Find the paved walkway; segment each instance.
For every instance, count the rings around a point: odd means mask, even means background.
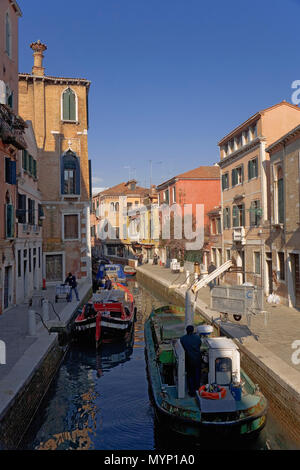
[[[269,304],[265,301],[265,309],[267,312],[267,322],[263,313],[252,317],[250,325],[247,325],[247,320],[243,319],[239,322],[234,321],[233,317],[229,316],[229,321],[225,322],[218,321],[232,336],[241,340],[252,335],[258,342],[293,368],[300,372],[300,364],[294,364],[292,360],[292,354],[296,352],[292,347],[293,342],[298,340],[300,342],[300,312],[299,310],[282,305]],[[142,269],[147,271],[167,284],[177,286],[185,282],[186,278],[186,273],[174,274],[167,268],[147,264],[142,266]],[[207,287],[198,290],[198,300],[197,305],[203,309],[210,309],[210,289]],[[216,312],[215,319],[221,318],[219,312]],[[185,288],[180,289],[183,293]],[[298,357],[300,362],[300,351]],[[300,343],[298,349],[300,350]]]
[[[12,369],[21,358],[46,330],[42,324],[40,318],[36,315],[37,325],[37,335],[33,337],[28,335],[28,312],[29,306],[28,303],[19,305],[10,309],[0,316],[0,340],[4,341],[6,348],[6,365],[0,364],[0,383]],[[60,299],[55,304],[55,287],[48,287],[45,291],[41,290],[34,293],[33,309],[42,315],[41,299],[44,298],[51,302],[49,305],[49,326],[53,323],[59,323],[60,318],[64,323],[66,315],[68,316],[77,309],[80,303],[76,301],[76,297],[73,293],[73,299],[72,304]],[[79,294],[83,300],[87,290],[87,285],[79,285]]]

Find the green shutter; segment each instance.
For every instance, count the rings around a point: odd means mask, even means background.
[[[253,169],[252,161],[251,159],[248,163],[248,180],[251,180],[253,177],[252,169]]]
[[[278,182],[278,222],[280,223],[284,223],[284,190],[283,179],[279,179]]]
[[[232,225],[233,227],[237,227],[239,226],[238,219],[238,210],[237,206],[234,205],[232,209]]]
[[[6,207],[6,238],[13,238],[14,236],[14,206],[11,204],[7,204]]]
[[[69,112],[70,120],[75,121],[76,119],[76,105],[75,94],[70,90],[69,105],[70,109]]]
[[[250,226],[255,226],[256,218],[256,213],[255,208],[256,210],[255,203],[254,201],[251,202],[250,211]]]
[[[226,226],[227,216],[226,209],[223,209],[223,228],[224,230],[228,227]]]
[[[68,90],[66,90],[63,95],[63,120],[70,120],[69,107],[69,94]]]
[[[241,211],[242,215],[241,219],[242,221],[241,226],[244,227],[245,227],[245,206],[243,203]]]

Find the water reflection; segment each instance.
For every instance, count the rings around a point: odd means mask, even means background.
[[[153,309],[167,303],[133,282],[129,286],[134,292],[138,313],[134,328],[121,343],[104,343],[97,353],[93,345],[89,347],[78,344],[72,346],[61,367],[23,443],[22,448],[45,450],[87,449],[110,450],[181,450],[226,449],[230,448],[239,449],[288,448],[292,448],[291,443],[283,440],[282,431],[270,417],[267,426],[258,439],[250,442],[228,441],[221,439],[204,439],[200,442],[171,432],[167,424],[157,420],[149,391],[144,353],[144,323]]]

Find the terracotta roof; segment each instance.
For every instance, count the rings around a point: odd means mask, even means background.
[[[130,187],[128,187],[128,182],[124,182],[117,185],[107,189],[97,194],[96,196],[126,196],[130,195],[145,196],[148,192],[149,194],[149,190],[150,189],[137,186],[134,190],[130,189]]]
[[[231,139],[233,135],[234,135],[244,127],[248,126],[253,123],[257,120],[264,114],[268,112],[274,108],[285,105],[300,111],[300,110],[299,106],[295,105],[292,104],[284,100],[274,105],[257,112],[257,113],[253,115],[248,119],[238,126],[225,136],[218,142],[219,147],[220,146],[226,142],[226,141]]]
[[[204,179],[215,178],[219,178],[220,176],[220,170],[219,166],[201,166],[197,168],[181,174],[177,175],[176,178],[192,178],[190,179],[197,178]]]

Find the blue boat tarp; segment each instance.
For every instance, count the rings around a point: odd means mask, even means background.
[[[116,264],[108,264],[106,265],[100,265],[96,277],[97,280],[102,279],[107,275],[114,275],[119,279],[126,279],[126,276],[123,269],[122,265]]]

